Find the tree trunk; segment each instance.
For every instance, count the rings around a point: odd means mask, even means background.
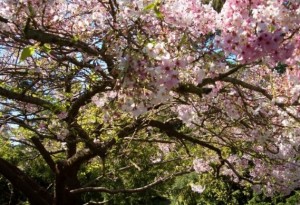
[[[63,163],[64,162],[58,162],[57,166],[58,172],[56,173],[55,186],[55,201],[54,205],[78,205],[82,204],[81,201],[80,195],[76,195],[70,194],[69,190],[75,189],[80,187],[80,184],[77,175],[79,168],[79,166],[69,167],[65,167]]]

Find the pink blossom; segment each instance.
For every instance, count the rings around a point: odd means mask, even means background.
[[[194,159],[193,162],[193,167],[196,172],[199,173],[205,172],[211,170],[211,168],[206,160],[200,159]]]

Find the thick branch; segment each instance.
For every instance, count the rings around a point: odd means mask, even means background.
[[[33,39],[40,42],[44,43],[55,44],[60,46],[73,47],[77,48],[91,55],[95,56],[99,56],[101,53],[98,49],[94,48],[93,48],[78,40],[71,39],[57,36],[57,35],[52,34],[39,30],[29,28],[23,32],[25,32],[25,37],[28,39]]]
[[[96,147],[96,146],[92,141],[84,130],[78,125],[79,126],[75,126],[76,129],[84,140],[91,144],[89,144],[87,149],[82,150],[78,152],[73,156],[67,160],[66,165],[69,166],[73,166],[77,164],[80,164],[98,155],[99,153],[99,148],[102,155],[105,155],[107,150],[114,146],[117,142],[115,138],[113,138],[104,144],[104,146]],[[120,139],[124,138],[130,135],[136,131],[138,129],[143,127],[142,124],[144,123],[143,119],[139,119],[133,123],[125,127],[121,130],[119,132],[117,135]]]
[[[180,84],[175,90],[176,92],[181,93],[189,93],[196,94],[201,97],[204,94],[209,94],[212,90],[212,88],[199,87],[192,84],[187,83],[185,84]]]
[[[268,92],[264,89],[257,86],[252,85],[248,83],[234,78],[228,77],[224,78],[223,77],[222,81],[227,82],[229,82],[236,85],[239,85],[250,90],[252,90],[258,92],[262,94],[270,100],[272,100],[272,95],[268,94]]]
[[[29,125],[24,122],[24,120],[19,119],[15,117],[11,117],[11,119],[10,117],[11,121],[26,129],[27,129],[33,132],[41,138],[41,139],[44,138],[48,137],[49,138],[50,136],[43,135],[41,134],[35,129]]]
[[[94,153],[101,156],[101,157],[105,155],[105,150],[102,146],[95,143],[93,141],[90,137],[88,133],[76,122],[73,122],[72,124],[72,128],[76,131],[78,135],[85,143],[88,148]]]
[[[72,122],[73,120],[78,114],[80,108],[88,103],[94,95],[105,90],[106,86],[107,86],[105,82],[104,84],[99,86],[95,86],[92,90],[86,92],[79,97],[71,106],[68,113],[67,121]]]
[[[159,121],[154,120],[150,120],[147,125],[158,128],[163,132],[164,132],[171,138],[176,138],[182,140],[186,140],[193,143],[200,145],[203,147],[207,148],[217,153],[220,158],[221,156],[221,150],[218,148],[211,145],[204,141],[188,136],[182,133],[178,132],[174,129],[168,123],[164,123]]]
[[[7,23],[9,22],[8,19],[4,18],[5,17],[0,16],[0,22]]]
[[[46,190],[41,187],[18,168],[12,165],[5,160],[1,158],[0,159],[0,173],[13,184],[14,187],[24,193],[27,197],[30,203],[30,204],[37,205],[48,205],[52,204],[52,199],[50,195],[48,194]]]
[[[267,99],[272,100],[273,100],[273,96],[267,92],[268,91],[258,86],[255,86],[246,82],[234,78],[228,77],[227,77],[222,80],[225,82],[229,82],[233,84],[238,85],[250,90],[258,92],[265,96]],[[286,104],[274,102],[276,103],[274,104],[286,112],[287,114],[298,122],[300,122],[300,121],[299,117],[296,116],[286,109]]]
[[[143,118],[139,118],[133,123],[125,127],[121,130],[119,132],[117,135],[119,139],[122,139],[132,134],[138,130],[144,128],[146,126],[145,122],[146,122]],[[104,147],[106,151],[107,150],[113,146],[117,142],[115,138],[112,139],[106,143]]]
[[[59,109],[55,109],[55,106],[49,102],[46,101],[39,98],[34,97],[30,96],[29,96],[12,91],[8,90],[4,88],[0,87],[0,95],[9,99],[13,100],[17,100],[23,102],[32,104],[37,105],[50,110],[56,111]]]
[[[196,94],[201,97],[204,94],[209,94],[212,90],[212,88],[209,88],[203,87],[209,84],[213,84],[217,81],[219,81],[225,79],[229,76],[233,74],[243,67],[245,66],[243,65],[239,65],[234,68],[224,73],[219,74],[217,77],[213,78],[205,78],[201,83],[196,86],[190,83],[183,83],[178,86],[175,90],[176,92],[181,93],[189,93]]]
[[[76,154],[71,157],[66,161],[66,165],[70,167],[72,166],[76,166],[81,164],[96,156],[96,153],[95,153],[89,149],[83,149],[79,151]]]
[[[151,120],[149,123],[150,127],[151,126],[159,128],[162,131],[166,133],[169,137],[174,137],[178,139],[184,140],[200,145],[203,147],[207,148],[217,153],[221,162],[225,162],[229,167],[239,178],[240,179],[253,183],[251,180],[239,174],[234,167],[228,160],[224,159],[223,160],[222,154],[220,149],[211,145],[206,142],[193,138],[178,132],[176,130],[172,129],[172,127],[166,123],[161,123],[163,122]]]
[[[36,137],[32,137],[31,139],[32,143],[36,146],[37,149],[40,153],[46,162],[49,166],[53,173],[56,173],[56,168],[55,163],[51,157],[49,153],[45,148],[38,138]]]
[[[204,86],[209,84],[213,84],[217,81],[220,81],[229,76],[235,73],[240,69],[244,67],[246,65],[240,64],[242,65],[239,65],[232,69],[224,73],[219,74],[217,77],[213,78],[207,78],[203,79],[203,81],[199,84],[196,86],[200,87],[204,87]]]
[[[57,46],[71,47],[80,51],[82,51],[92,56],[101,56],[103,61],[107,64],[107,68],[110,72],[114,66],[113,57],[109,55],[105,54],[105,50],[103,46],[101,50],[95,46],[91,46],[79,40],[73,39],[71,38],[61,37],[57,35],[45,32],[45,31],[33,29],[29,27],[29,28],[25,29],[24,28],[25,38],[29,39],[33,39],[42,43],[56,44]]]

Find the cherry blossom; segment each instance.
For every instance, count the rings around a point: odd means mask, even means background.
[[[79,143],[93,153],[95,148],[105,150],[104,156],[111,154],[110,149],[126,137],[145,134],[146,127],[151,126],[158,129],[150,137],[170,138],[179,143],[183,141],[196,144],[199,148],[192,149],[190,165],[196,173],[217,172],[242,185],[251,185],[254,191],[261,191],[269,196],[279,193],[287,195],[300,186],[299,138],[300,106],[299,102],[300,92],[300,3],[296,0],[287,1],[279,0],[227,0],[219,13],[209,4],[194,0],[136,1],[83,1],[75,0],[71,1],[53,0],[49,1],[25,0],[21,1],[3,0],[0,4],[0,59],[1,69],[0,82],[1,112],[11,116],[0,118],[6,124],[14,123],[40,136],[55,140],[59,143]],[[154,148],[166,154],[176,153],[179,148],[171,143],[162,144],[158,142]],[[26,88],[20,86],[20,82],[28,77],[32,80],[32,87]],[[190,186],[194,192],[202,193],[206,187],[194,184]],[[94,124],[105,122],[106,127],[95,131]],[[132,124],[128,132],[121,126],[125,121]],[[150,158],[153,163],[163,161],[162,153],[160,158]],[[26,56],[25,48],[34,50],[33,54]],[[177,127],[169,121],[174,118],[180,122]]]

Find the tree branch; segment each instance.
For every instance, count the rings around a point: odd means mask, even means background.
[[[234,78],[228,77],[227,77],[222,80],[225,82],[231,82],[233,84],[241,86],[250,90],[258,92],[265,96],[265,97],[271,101],[272,99],[273,101],[273,96],[267,92],[268,91],[264,89],[257,86],[255,86],[246,82]],[[300,122],[300,121],[299,117],[296,116],[286,109],[286,104],[274,102],[276,103],[274,104],[286,112],[287,114],[298,122]]]
[[[213,84],[217,81],[220,81],[225,78],[233,74],[239,70],[240,69],[246,66],[243,64],[240,65],[238,65],[232,69],[224,73],[219,74],[217,77],[213,78],[207,78],[203,79],[203,81],[197,85],[197,87],[201,87],[199,88],[206,86],[204,85]]]
[[[196,94],[200,97],[202,97],[203,94],[209,94],[212,90],[212,88],[199,87],[189,83],[185,83],[187,84],[179,84],[179,85],[175,90],[176,92],[181,93],[189,93]]]
[[[100,92],[104,91],[107,86],[107,83],[103,83],[103,85],[93,87],[93,89],[89,91],[86,92],[79,97],[71,106],[68,112],[68,115],[66,119],[67,121],[72,122],[74,119],[78,114],[80,108],[88,103],[94,95]]]
[[[161,178],[149,184],[142,187],[131,189],[110,189],[103,187],[88,187],[76,189],[70,191],[71,194],[80,194],[86,192],[103,192],[111,194],[126,193],[133,193],[142,192],[157,185],[166,181],[173,178],[174,176],[178,176],[186,174],[191,172],[189,169],[188,171],[184,171],[176,173],[172,175],[168,176],[164,178]]]
[[[30,28],[29,28],[25,31],[25,37],[28,39],[33,39],[40,42],[44,43],[55,44],[60,46],[73,47],[78,48],[78,49],[87,53],[93,56],[97,56],[101,55],[101,51],[95,48],[93,48],[78,40],[71,39],[67,38],[60,37],[56,35],[42,31],[43,30],[38,30]]]
[[[40,187],[37,183],[30,178],[24,173],[19,169],[0,157],[0,173],[13,184],[13,186],[22,192],[27,196],[30,203],[30,204],[37,205],[51,205],[52,203],[52,198],[47,192],[44,188]]]
[[[236,85],[239,85],[250,90],[252,90],[258,92],[262,94],[270,100],[272,100],[273,96],[269,94],[266,90],[257,86],[252,85],[246,82],[239,80],[235,78],[230,77],[226,77],[222,79],[222,81],[227,82],[229,82]]]
[[[66,166],[72,167],[70,166],[76,166],[81,164],[96,156],[96,153],[95,153],[89,149],[83,149],[79,151],[76,154],[69,158],[66,162]]]
[[[8,19],[4,18],[5,17],[0,16],[0,22],[7,23],[9,22]]]
[[[32,142],[40,153],[46,162],[49,166],[53,173],[56,173],[56,167],[55,163],[51,157],[49,153],[45,148],[38,138],[36,137],[31,137],[31,140]]]
[[[16,100],[19,101],[36,105],[40,106],[44,108],[55,112],[59,112],[59,109],[49,102],[36,97],[29,96],[12,91],[8,90],[4,88],[0,87],[0,95],[7,98],[12,100]]]
[[[75,126],[77,130],[87,142],[91,143],[93,143],[86,147],[88,147],[88,149],[84,149],[78,152],[73,156],[66,161],[66,165],[69,166],[74,166],[74,165],[83,163],[83,162],[92,158],[98,155],[99,152],[98,149],[101,149],[101,154],[104,155],[107,153],[105,152],[117,143],[117,142],[115,138],[111,139],[105,143],[100,147],[96,147],[96,146],[92,141],[84,130],[79,126]],[[130,135],[136,131],[144,122],[144,120],[142,119],[138,119],[133,123],[125,127],[121,130],[119,132],[117,135],[120,139],[124,138]]]
[[[181,140],[186,140],[193,143],[200,145],[209,149],[217,153],[218,156],[221,157],[221,150],[218,148],[211,145],[204,141],[188,136],[182,133],[178,132],[174,129],[168,123],[164,123],[159,121],[153,120],[149,120],[148,123],[149,126],[155,127],[160,129],[161,131],[166,133],[170,138],[174,138],[174,137]]]

